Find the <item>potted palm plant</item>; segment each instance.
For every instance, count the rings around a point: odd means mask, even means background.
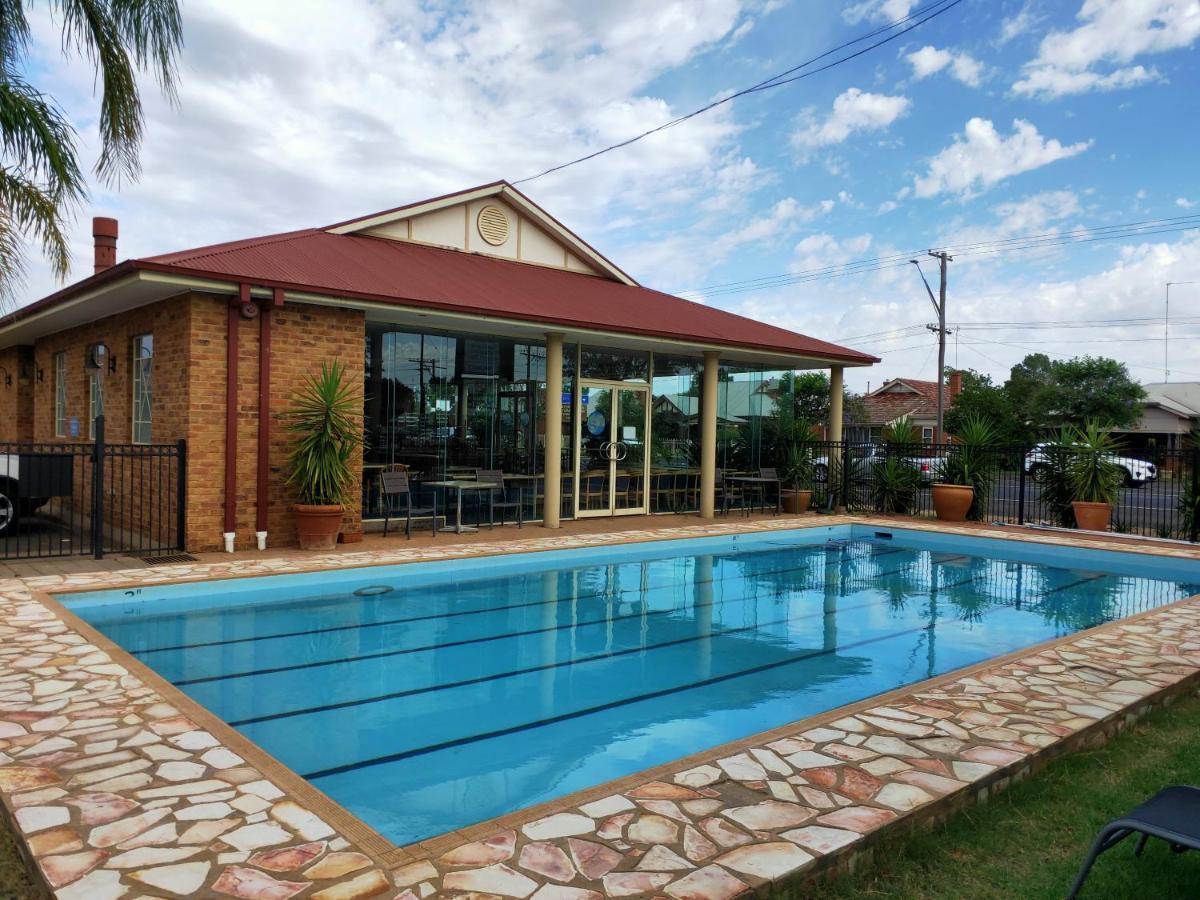
[[[781,492],[783,510],[790,514],[801,514],[808,510],[812,499],[813,463],[808,448],[793,444],[789,446],[780,474],[783,487]]]
[[[1072,507],[1077,525],[1081,530],[1107,531],[1110,525],[1112,508],[1118,497],[1123,478],[1122,471],[1114,461],[1118,445],[1110,432],[1094,421],[1088,421],[1083,428],[1076,429],[1072,436],[1072,452],[1069,467],[1070,482],[1073,493]]]
[[[976,520],[984,519],[989,486],[995,472],[996,462],[991,447],[995,439],[995,430],[989,422],[978,416],[971,416],[966,419],[956,435],[957,440],[949,449],[937,468],[937,480],[932,487],[932,497],[937,519],[961,523],[969,518]]]
[[[296,437],[289,458],[288,484],[295,492],[297,501],[294,505],[299,543],[304,550],[331,550],[336,544],[345,507],[351,502],[350,492],[355,481],[354,460],[363,443],[361,423],[362,399],[347,381],[345,365],[335,361],[322,364],[320,372],[308,374],[290,409],[281,415],[286,422],[285,430]]]
[[[870,471],[872,494],[876,511],[885,514],[907,515],[912,511],[921,485],[921,473],[910,458],[919,441],[919,432],[908,417],[902,417],[885,428],[883,436],[885,445],[883,457],[873,464]]]

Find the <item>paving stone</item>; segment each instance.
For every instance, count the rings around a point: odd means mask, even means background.
[[[753,876],[767,880],[774,880],[804,865],[813,859],[812,855],[801,849],[793,842],[777,841],[743,846],[727,852],[716,859],[717,863],[740,874]]]

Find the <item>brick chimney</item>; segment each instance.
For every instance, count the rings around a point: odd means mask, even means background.
[[[102,217],[93,217],[94,257],[94,272],[98,273],[115,265],[118,233],[118,222],[116,218]]]
[[[949,394],[951,402],[962,392],[962,373],[959,371],[952,371],[949,375]]]

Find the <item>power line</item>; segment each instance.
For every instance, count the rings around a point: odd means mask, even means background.
[[[963,0],[936,0],[930,4],[886,25],[837,46],[754,85],[740,90],[646,131],[564,163],[549,168],[539,173],[511,182],[516,185],[527,183],[630,145],[703,114],[743,96],[784,86],[839,66],[882,46],[923,25],[958,5]],[[875,43],[807,72],[800,71],[838,52],[888,32],[893,32]]]
[[[1138,221],[1116,225],[1090,226],[1067,231],[1025,235],[985,242],[944,245],[945,251],[968,256],[1054,247],[1117,239],[1175,233],[1200,227],[1200,213],[1184,216]],[[905,252],[835,264],[809,269],[710,285],[706,287],[686,290],[679,293],[713,297],[786,286],[858,274],[863,274],[906,265],[909,258],[924,251],[913,250]]]

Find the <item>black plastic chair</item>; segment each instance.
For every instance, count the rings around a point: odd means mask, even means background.
[[[1099,834],[1068,895],[1068,900],[1077,896],[1098,856],[1136,832],[1139,836],[1135,854],[1140,857],[1149,838],[1156,837],[1169,843],[1173,851],[1200,850],[1200,788],[1180,785],[1167,787],[1123,817],[1113,820]]]
[[[760,467],[759,472],[759,477],[763,479],[769,479],[773,481],[775,505],[775,514],[778,515],[781,510],[781,482],[776,468],[772,467]],[[766,506],[766,496],[768,485],[759,483],[762,500],[762,506],[765,512]]]
[[[480,482],[494,484],[493,490],[488,492],[489,527],[494,529],[495,519],[495,512],[498,508],[501,512],[501,525],[505,524],[505,511],[510,509],[515,510],[517,523],[520,529],[523,525],[523,514],[524,504],[523,493],[519,488],[517,500],[510,500],[506,491],[502,470],[477,470],[476,478]]]
[[[412,491],[407,473],[398,471],[380,473],[381,497],[385,513],[384,536],[388,534],[392,512],[400,513],[398,507],[402,498],[404,504],[405,526],[406,538],[411,539],[412,520],[414,515],[430,515],[432,524],[431,529],[435,537],[437,532],[437,521],[436,498],[432,507],[414,507],[412,503]]]

